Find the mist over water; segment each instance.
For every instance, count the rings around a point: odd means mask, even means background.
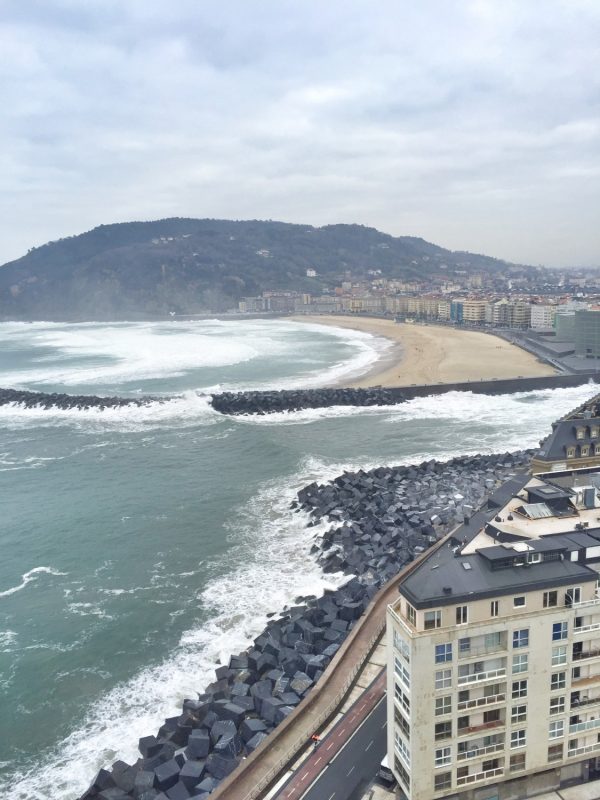
[[[317,529],[305,527],[306,519],[288,510],[297,490],[312,480],[328,480],[347,469],[533,446],[547,433],[551,422],[594,393],[592,386],[488,398],[459,392],[383,408],[337,408],[233,419],[214,414],[204,394],[213,388],[308,385],[356,374],[374,362],[389,345],[368,335],[310,325],[261,320],[248,322],[123,323],[78,325],[7,323],[0,325],[0,385],[69,393],[179,395],[173,402],[100,411],[47,411],[10,406],[0,407],[0,484],[2,493],[0,588],[0,796],[70,800],[83,791],[98,768],[117,758],[136,759],[137,737],[155,732],[165,716],[175,714],[183,698],[203,689],[216,664],[249,644],[272,613],[302,594],[317,593],[341,576],[322,576],[308,553]]]

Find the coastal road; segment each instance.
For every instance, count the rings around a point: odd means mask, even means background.
[[[372,780],[386,751],[386,697],[385,693],[386,673],[384,669],[336,725],[331,730],[309,757],[302,762],[294,774],[275,796],[275,800],[349,800]]]

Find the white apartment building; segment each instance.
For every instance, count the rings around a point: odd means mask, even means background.
[[[532,329],[545,329],[552,328],[556,311],[556,306],[550,305],[531,305],[530,312],[530,325]]]
[[[529,797],[569,783],[584,781],[600,767],[600,595],[597,589],[600,556],[600,474],[597,468],[540,475],[519,474],[501,487],[466,523],[458,528],[399,581],[399,599],[388,608],[388,758],[399,785],[400,795],[411,800],[433,800],[450,797],[465,800],[505,800]]]

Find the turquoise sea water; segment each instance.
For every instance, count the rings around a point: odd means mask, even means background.
[[[173,402],[101,412],[0,408],[0,545],[0,797],[66,799],[77,797],[98,767],[120,757],[133,760],[138,737],[155,731],[164,717],[175,713],[182,698],[202,689],[219,660],[247,645],[266,623],[267,614],[340,578],[321,575],[307,552],[318,529],[305,527],[305,519],[288,511],[296,491],[310,481],[331,479],[344,469],[449,457],[465,452],[500,451],[535,445],[556,418],[593,393],[592,386],[492,398],[456,393],[381,409],[333,409],[251,418],[225,418],[212,411],[204,394],[218,388],[312,385],[355,375],[384,353],[387,343],[364,334],[296,323],[258,320],[245,322],[134,323],[73,325],[8,323],[0,324],[0,386],[78,393],[179,395]]]

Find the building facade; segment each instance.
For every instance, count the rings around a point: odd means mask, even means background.
[[[596,567],[600,561],[600,472],[554,473],[552,477],[521,475],[508,482],[477,512],[400,581],[398,601],[388,608],[388,759],[398,782],[401,795],[409,800],[433,800],[450,797],[468,800],[504,800],[531,796],[568,783],[584,781],[600,767],[600,641],[600,600]]]

